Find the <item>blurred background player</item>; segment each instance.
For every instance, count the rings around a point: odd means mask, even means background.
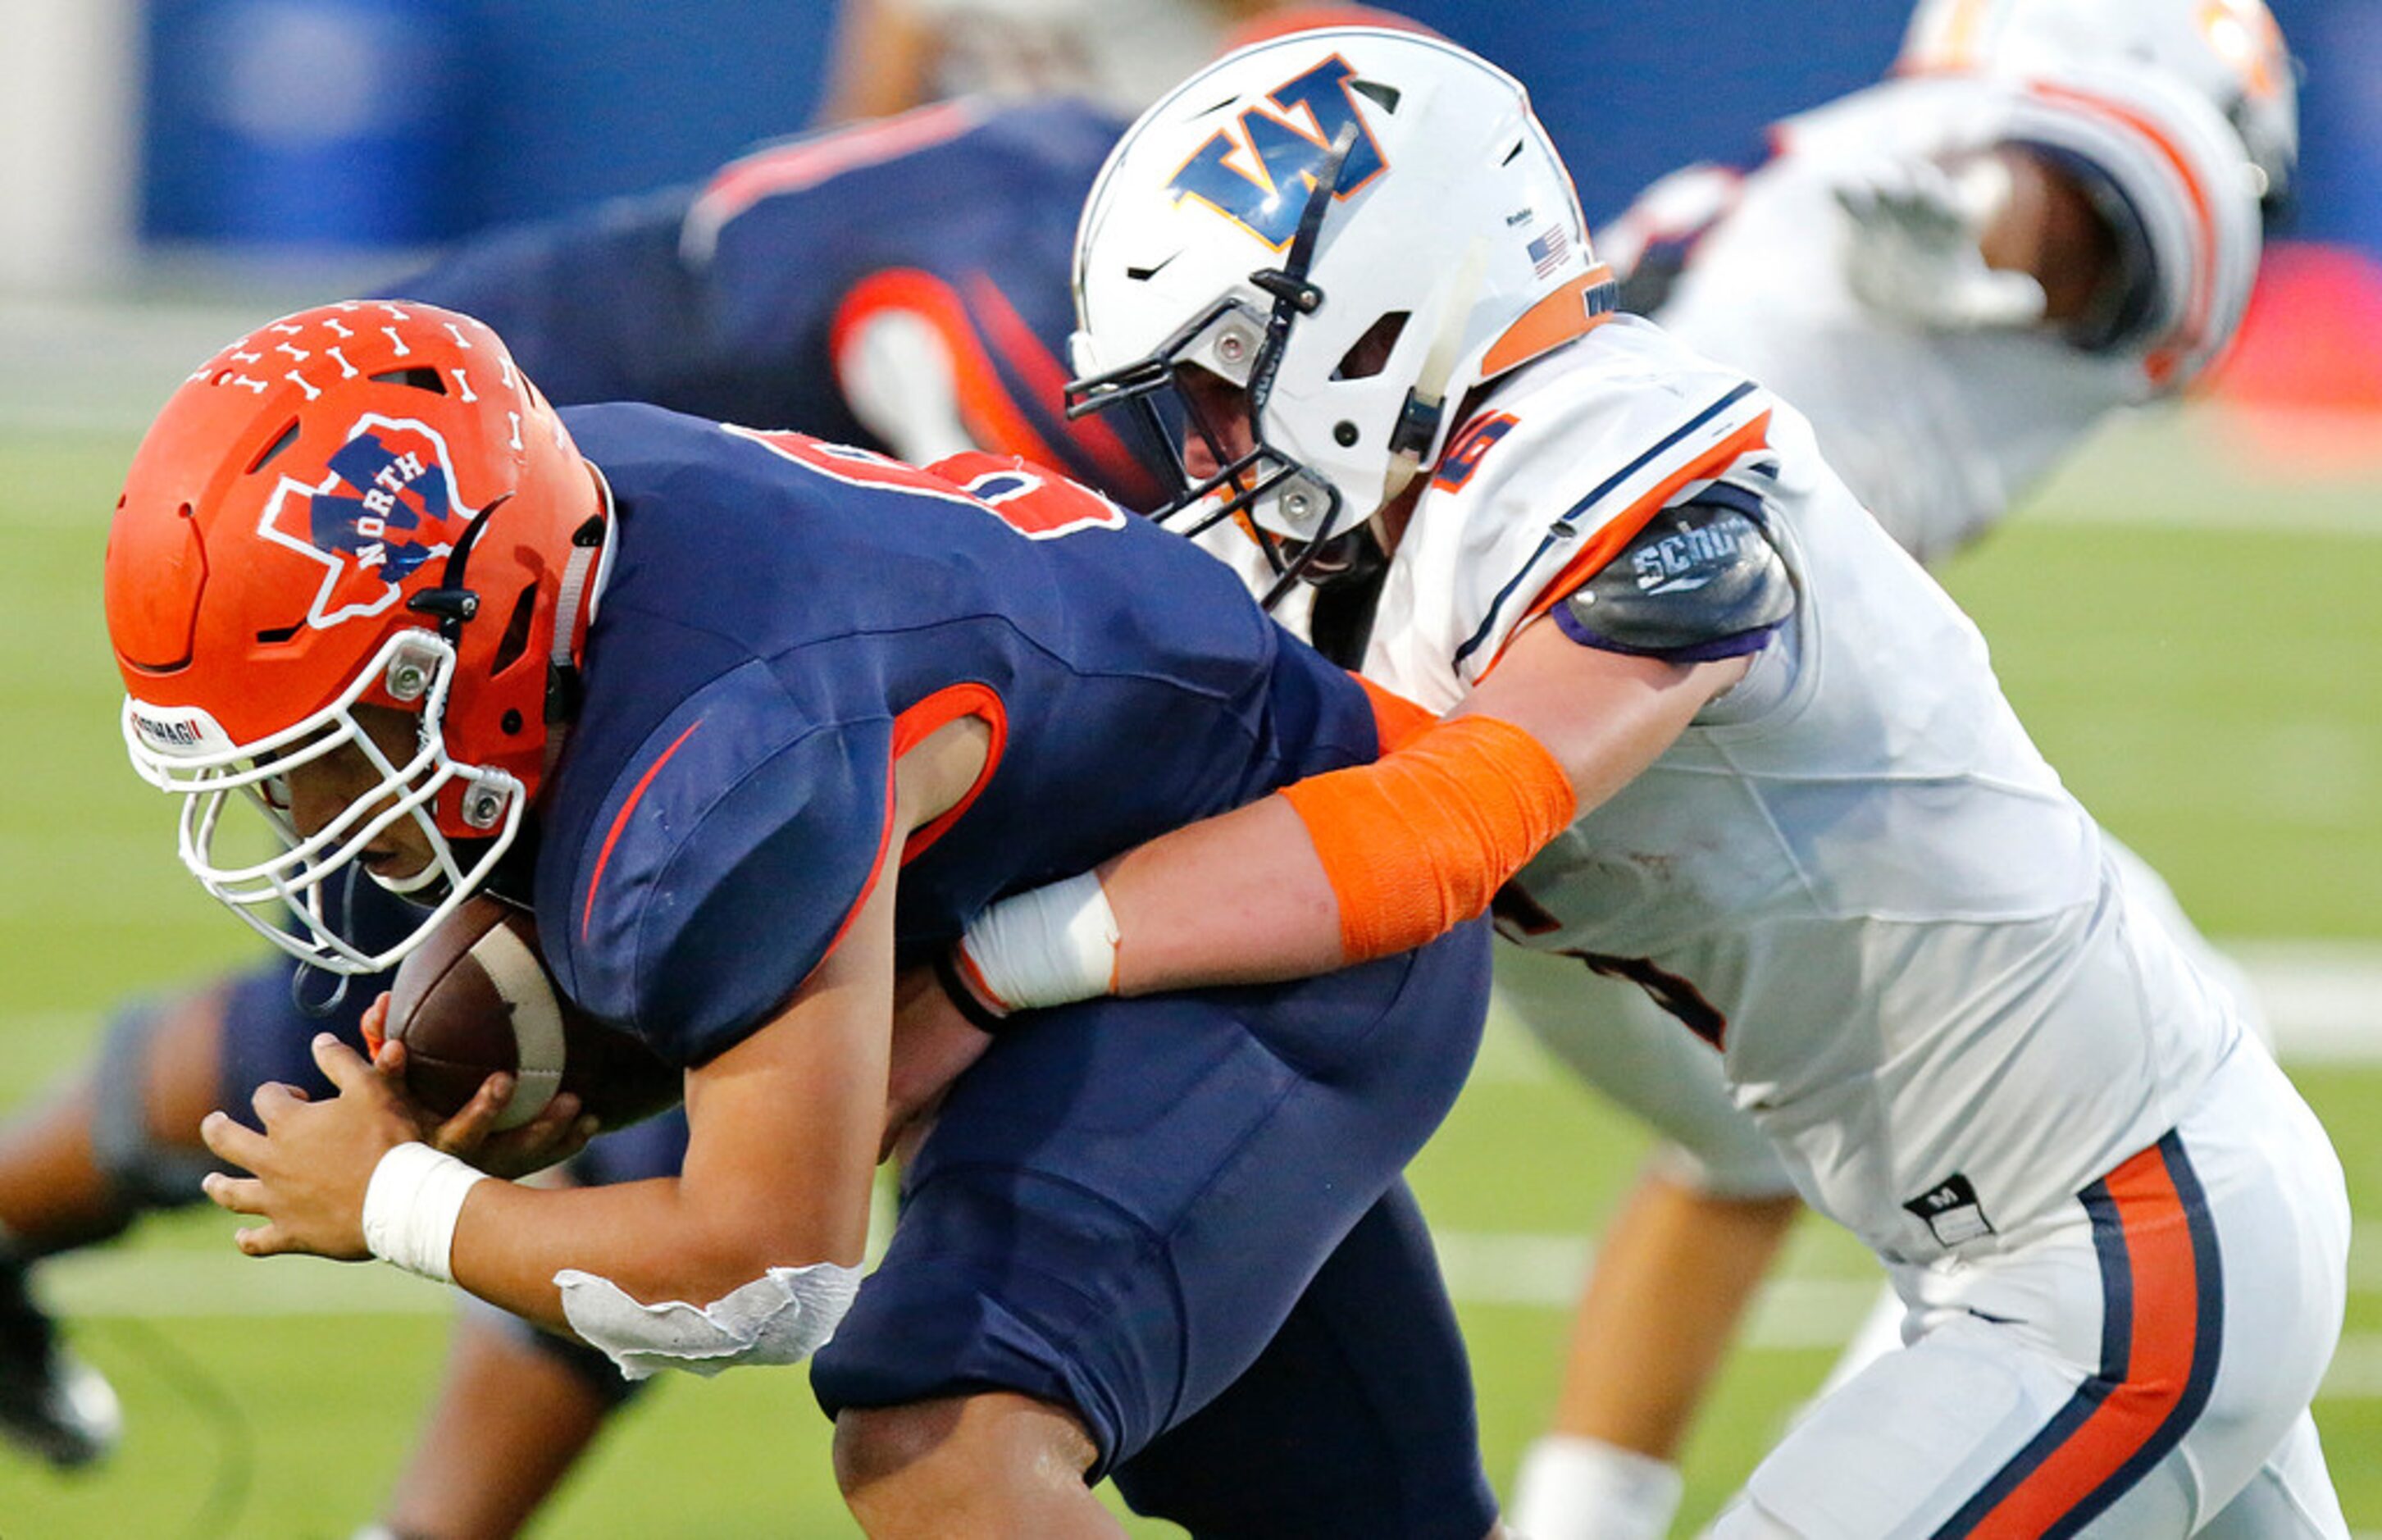
[[[2257,267],[2260,228],[2288,207],[2296,156],[2295,68],[2260,0],[2208,5],[2197,0],[1927,0],[1914,14],[1894,80],[1777,125],[1765,160],[1746,169],[1697,166],[1660,181],[1601,235],[1599,249],[1624,275],[1623,302],[1694,348],[1758,377],[1810,415],[1828,460],[1900,546],[1932,564],[1983,536],[2115,412],[2183,392],[2225,349],[2241,317]],[[1776,1153],[1722,1089],[1717,1058],[1624,983],[1588,984],[1561,958],[1510,953],[1498,965],[1504,998],[1557,1056],[1670,1139],[1600,1239],[1552,1432],[1529,1452],[1516,1494],[1516,1524],[1541,1540],[1610,1540],[1665,1534],[1679,1495],[1679,1446],[1738,1320],[1801,1207]],[[2199,936],[2154,871],[2111,841],[2130,891],[2255,1013],[2246,979]],[[1897,1340],[1903,1311],[1890,1293],[1839,1375]],[[2230,137],[2179,132],[2176,119],[2215,111]]]
[[[1068,95],[1088,99],[1128,118],[1173,84],[1188,67],[1242,41],[1239,30],[1289,10],[1312,12],[1321,7],[1286,5],[1283,0],[851,0],[838,16],[835,56],[821,116],[831,120],[881,117],[931,101],[965,94],[1018,97]]]

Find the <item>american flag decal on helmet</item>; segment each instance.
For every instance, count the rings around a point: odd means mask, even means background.
[[[1563,264],[1569,253],[1569,241],[1566,230],[1558,224],[1527,243],[1527,253],[1532,261],[1537,277],[1544,278]]]

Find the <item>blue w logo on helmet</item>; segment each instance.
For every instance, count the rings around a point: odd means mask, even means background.
[[[1319,130],[1311,134],[1293,117],[1279,117],[1253,109],[1240,114],[1238,137],[1221,130],[1207,141],[1167,184],[1177,198],[1196,197],[1246,228],[1273,250],[1284,250],[1294,236],[1317,172],[1334,140],[1352,124],[1357,132],[1335,188],[1336,199],[1346,200],[1387,167],[1379,146],[1356,106],[1352,67],[1335,55],[1269,93],[1268,100],[1287,114],[1304,113]],[[1257,176],[1229,163],[1244,141],[1257,165]]]

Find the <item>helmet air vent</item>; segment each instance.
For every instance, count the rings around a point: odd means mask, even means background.
[[[249,465],[246,474],[253,474],[286,450],[298,437],[300,424],[294,416],[275,438],[269,442]],[[190,510],[186,504],[184,511],[185,517],[189,515]]]
[[[424,390],[443,396],[448,393],[446,383],[438,370],[425,366],[413,366],[374,374],[371,378],[374,383],[393,384]]]
[[[1357,79],[1347,81],[1347,89],[1378,103],[1385,112],[1395,114],[1403,93],[1394,86],[1362,79]]]

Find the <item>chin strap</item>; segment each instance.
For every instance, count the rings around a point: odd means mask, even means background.
[[[338,1010],[346,998],[353,976],[318,967],[301,959],[290,976],[289,992],[293,1006],[309,1019],[325,1019]],[[361,869],[351,862],[343,873],[340,901],[344,926],[353,928],[355,882]],[[328,992],[317,998],[311,995],[308,983],[318,973],[333,980]]]
[[[589,465],[600,496],[600,507],[575,529],[556,600],[556,620],[549,655],[544,711],[546,733],[542,774],[550,774],[559,757],[564,741],[580,710],[584,691],[579,659],[610,573],[614,508],[611,489],[598,468]]]
[[[1441,324],[1391,435],[1392,460],[1385,477],[1382,500],[1385,506],[1403,493],[1420,470],[1436,438],[1444,415],[1446,388],[1456,363],[1467,321],[1485,272],[1488,257],[1487,243],[1477,237],[1468,246],[1451,287]]]

